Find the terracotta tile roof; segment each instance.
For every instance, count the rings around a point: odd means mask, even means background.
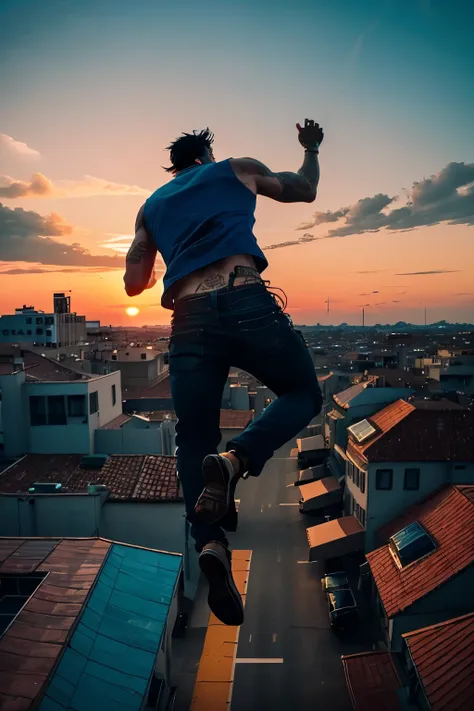
[[[402,685],[394,663],[392,653],[375,651],[343,656],[341,657],[347,684],[354,711],[402,711],[396,692]]]
[[[467,711],[474,708],[474,612],[464,616],[402,635],[405,639],[429,704],[432,711]]]
[[[220,429],[245,429],[249,423],[253,418],[253,411],[249,410],[220,409]],[[168,417],[172,419],[178,419],[174,410],[158,410],[148,414],[149,420],[161,422]]]
[[[111,543],[98,539],[59,540],[39,539],[0,539],[0,573],[24,574],[29,573],[48,573],[47,577],[35,591],[9,628],[0,638],[0,709],[7,711],[28,711],[42,695],[45,685],[62,650],[71,629],[95,580]]]
[[[359,444],[350,439],[348,445],[348,453],[363,462],[380,462],[403,461],[417,462],[426,461],[457,461],[462,462],[474,460],[474,412],[464,409],[444,410],[417,408],[414,403],[398,400],[369,418],[369,422],[374,424],[379,431],[374,436]]]
[[[101,469],[88,469],[80,467],[83,460],[82,455],[27,455],[11,467],[0,474],[0,493],[26,493],[35,482],[54,482],[62,484],[61,493],[85,493],[90,483],[106,485],[110,492],[110,500],[182,501],[182,495],[178,485],[176,469],[176,457],[165,455],[110,455]]]
[[[367,558],[384,607],[388,617],[392,617],[405,609],[437,588],[474,561],[474,496],[467,497],[458,487],[450,485],[439,490],[419,504],[409,509],[403,516],[396,519],[383,529],[384,535],[390,536],[413,522],[418,521],[433,539],[437,547],[431,554],[401,569],[396,564],[387,544],[378,549],[367,554]],[[464,491],[469,488],[472,495],[473,487],[463,487]]]

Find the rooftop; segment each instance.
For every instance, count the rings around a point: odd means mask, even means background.
[[[407,461],[415,462],[430,461],[457,461],[461,462],[474,460],[474,412],[464,409],[445,409],[418,407],[418,401],[408,402],[404,400],[397,400],[367,419],[368,423],[374,427],[376,431],[358,443],[349,438],[348,453],[362,464],[369,462],[384,462]]]
[[[354,400],[370,386],[375,390],[373,386],[377,379],[376,377],[372,377],[367,380],[363,381],[351,386],[345,390],[339,393],[333,395],[333,399],[338,405],[344,409],[348,409]]]
[[[398,567],[387,544],[367,554],[367,559],[386,613],[390,618],[399,613],[440,586],[469,565],[474,561],[474,486],[455,486],[449,485],[440,489],[420,503],[412,507],[381,530],[380,534],[386,540],[417,520],[436,544],[435,550],[428,555],[402,568]]]
[[[398,700],[397,691],[401,686],[401,682],[394,664],[392,654],[388,652],[372,651],[349,655],[341,657],[347,684],[352,703],[355,711],[402,711]]]
[[[371,368],[369,371],[370,375],[385,378],[385,384],[390,387],[424,387],[438,382],[426,376],[417,375],[410,371],[406,371],[402,369],[394,368]]]
[[[220,409],[220,429],[245,429],[249,423],[253,418],[254,412],[249,410]],[[148,414],[149,419],[153,421],[162,421],[168,417],[175,420],[177,417],[174,410],[159,410]]]
[[[169,609],[181,568],[181,556],[144,549],[97,538],[79,539],[46,539],[0,538],[0,574],[38,576],[40,584],[0,638],[0,707],[6,711],[27,711],[34,708],[43,711],[54,708],[81,710],[94,707],[112,708],[114,695],[120,686],[120,708],[127,711],[138,708],[137,695],[143,701],[154,667]]]
[[[461,711],[472,707],[474,698],[474,612],[470,614],[435,625],[404,634],[403,636],[408,647],[419,678],[432,711]]]
[[[28,454],[9,468],[0,473],[0,493],[7,494],[27,493],[29,488],[38,482],[53,482],[62,484],[61,493],[86,493],[89,484],[104,484],[110,492],[110,500],[161,501],[183,501],[176,470],[176,457],[164,455],[110,455],[101,469],[91,469],[82,467],[83,455],[36,455]]]
[[[169,375],[155,385],[148,387],[130,387],[126,388],[122,387],[122,393],[123,399],[157,398],[171,398],[170,379]]]

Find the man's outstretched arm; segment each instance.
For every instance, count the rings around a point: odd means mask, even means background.
[[[151,288],[155,285],[157,280],[154,270],[154,266],[157,250],[145,228],[143,217],[144,206],[142,206],[137,216],[135,227],[135,237],[126,256],[126,269],[124,277],[125,290],[128,296],[136,296],[140,294],[145,290]]]
[[[238,178],[256,194],[266,196],[276,201],[285,203],[312,202],[316,199],[317,190],[320,174],[318,156],[319,147],[324,137],[324,133],[321,127],[313,121],[306,119],[304,128],[297,124],[299,142],[304,147],[305,151],[303,164],[297,172],[274,172],[261,162],[252,158],[231,159],[231,165]]]

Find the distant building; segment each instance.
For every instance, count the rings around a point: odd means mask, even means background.
[[[171,639],[177,617],[183,559],[180,555],[130,546],[95,537],[84,539],[27,539],[16,537],[1,540],[2,571],[0,596],[8,603],[0,616],[2,668],[1,707],[39,710],[100,708],[104,710],[121,707],[125,709],[153,708],[159,711],[169,708],[175,683]]]
[[[469,354],[459,355],[450,359],[448,364],[440,370],[439,381],[439,387],[445,392],[459,392],[468,395],[474,395],[474,352]]]
[[[82,343],[86,340],[86,324],[85,317],[70,312],[70,298],[62,294],[54,294],[54,310],[52,314],[37,310],[32,306],[25,305],[15,310],[15,314],[0,316],[0,343],[23,344],[28,344],[54,348],[73,346]]]

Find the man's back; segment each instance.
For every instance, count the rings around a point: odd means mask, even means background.
[[[172,308],[170,287],[180,279],[212,263],[237,254],[248,254],[252,256],[259,271],[263,271],[269,264],[257,243],[252,231],[255,220],[254,216],[256,196],[234,173],[229,159],[181,170],[175,178],[157,190],[145,203],[144,223],[167,267],[164,279],[164,291],[161,304],[166,308]]]

